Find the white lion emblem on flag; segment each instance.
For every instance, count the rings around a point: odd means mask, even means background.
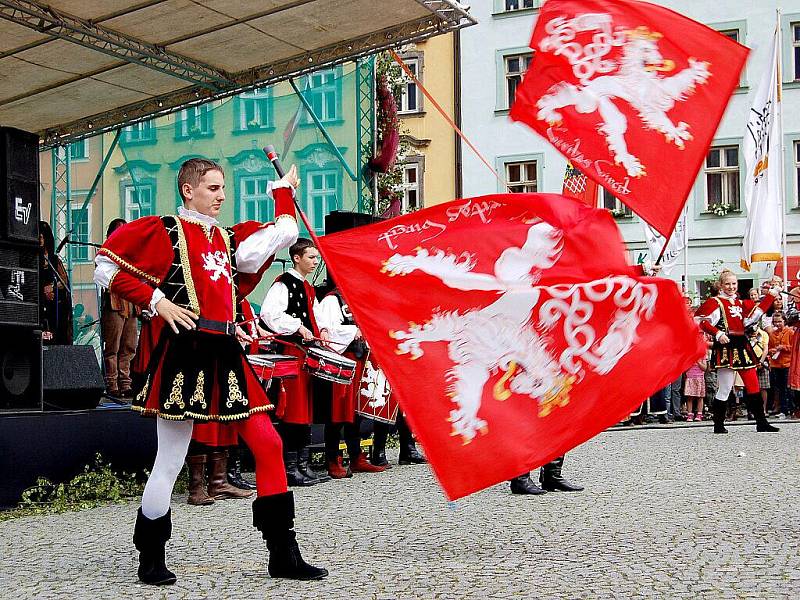
[[[646,170],[637,157],[628,150],[625,137],[629,125],[626,118],[614,101],[625,101],[635,109],[646,128],[657,131],[682,150],[692,137],[689,125],[683,122],[674,123],[667,114],[677,102],[681,102],[700,84],[705,84],[710,75],[709,63],[689,58],[689,67],[669,77],[662,75],[675,69],[675,62],[661,55],[657,42],[663,36],[642,26],[632,30],[611,29],[611,16],[604,14],[583,14],[570,19],[559,17],[546,24],[547,36],[539,43],[539,50],[567,57],[580,84],[561,82],[553,86],[537,102],[537,118],[555,126],[562,121],[561,109],[570,106],[580,113],[598,113],[603,122],[599,129],[605,138],[615,162],[622,165],[630,177],[642,177]],[[584,46],[575,40],[578,32],[595,31],[592,42]],[[622,56],[619,63],[603,58],[615,47],[622,46]]]
[[[396,353],[416,359],[424,355],[423,343],[446,342],[453,365],[446,374],[449,384],[449,394],[455,406],[451,411],[452,435],[460,435],[465,444],[488,429],[487,422],[478,415],[486,384],[492,375],[502,374],[493,389],[493,397],[502,402],[515,393],[537,400],[540,416],[546,416],[556,407],[568,404],[570,387],[584,376],[584,364],[601,375],[610,372],[636,341],[636,331],[641,319],[652,317],[658,292],[654,284],[641,283],[627,276],[615,276],[580,284],[537,286],[543,271],[556,264],[562,253],[562,232],[543,221],[535,221],[528,230],[523,247],[507,247],[495,262],[493,274],[474,273],[475,259],[469,252],[458,255],[417,248],[414,255],[395,254],[385,261],[382,271],[391,275],[404,275],[419,270],[436,278],[453,290],[471,290],[497,291],[499,298],[487,306],[462,312],[456,311],[434,312],[429,320],[422,325],[410,323],[407,331],[388,332],[398,342]],[[595,302],[613,299],[616,310],[606,333],[599,340],[591,321]],[[561,323],[566,347],[557,357],[545,335]]]

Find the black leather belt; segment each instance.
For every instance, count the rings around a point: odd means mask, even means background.
[[[223,333],[227,335],[235,335],[235,329],[236,325],[234,322],[222,321],[218,321],[207,319],[200,317],[196,322],[197,328],[201,330],[205,330]]]

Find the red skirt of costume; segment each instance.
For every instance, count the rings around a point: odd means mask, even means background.
[[[304,351],[291,344],[284,344],[279,347],[280,354],[296,357],[298,362],[297,377],[282,379],[278,397],[278,404],[275,414],[277,418],[286,423],[309,425],[313,423],[313,401],[311,381],[311,376],[303,367],[306,355]]]
[[[184,331],[175,335],[169,327],[162,327],[161,333],[149,359],[149,363],[136,388],[132,408],[146,414],[172,420],[193,419],[197,421],[235,421],[248,418],[251,414],[273,409],[257,376],[247,360],[237,339],[232,336],[202,331]]]
[[[356,361],[356,367],[352,383],[348,385],[336,383],[332,383],[331,423],[352,423],[355,418],[355,413],[358,403],[358,396],[360,388],[360,383],[363,376],[365,365],[365,360],[357,358],[355,354],[351,352],[345,352],[344,356]]]

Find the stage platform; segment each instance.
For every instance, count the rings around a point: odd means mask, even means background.
[[[68,481],[94,460],[97,452],[116,469],[131,472],[152,468],[156,450],[155,419],[141,417],[127,406],[113,405],[102,405],[97,409],[53,412],[0,412],[0,509],[15,506],[24,490],[34,484],[37,478],[43,476],[54,482]]]

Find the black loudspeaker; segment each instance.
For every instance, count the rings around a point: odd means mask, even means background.
[[[18,325],[37,328],[39,324],[39,288],[38,284],[39,274],[38,264],[39,260],[39,253],[38,246],[27,244],[0,242],[0,325]]]
[[[98,404],[105,386],[94,348],[87,345],[54,345],[43,347],[43,402],[45,410],[74,410],[95,408]]]
[[[42,410],[42,355],[41,332],[27,328],[3,326],[0,330],[0,410]]]
[[[34,134],[12,128],[2,127],[0,131],[0,177],[2,205],[2,227],[0,227],[0,237],[6,240],[38,244],[39,200],[39,138]]]
[[[367,225],[384,220],[384,218],[363,213],[343,211],[333,211],[325,216],[325,233],[328,234],[346,230],[361,226]]]

